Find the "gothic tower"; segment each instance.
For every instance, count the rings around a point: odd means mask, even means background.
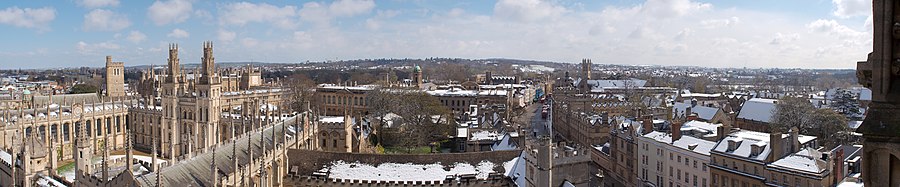
[[[591,59],[583,59],[581,64],[582,74],[582,79],[585,80],[590,80],[591,78],[591,70],[592,64]]]
[[[179,144],[180,135],[179,130],[179,113],[178,98],[183,91],[183,84],[180,78],[181,75],[178,54],[178,44],[170,44],[169,49],[168,68],[165,82],[163,83],[161,104],[163,111],[163,120],[161,131],[169,133],[160,133],[162,134],[160,147],[168,148],[168,151],[164,150],[162,155],[171,159],[171,163],[175,163],[175,158],[182,153],[180,152],[183,145]]]
[[[213,46],[212,42],[203,42],[203,52],[201,72],[201,77],[198,85],[196,85],[196,91],[198,95],[197,99],[198,115],[195,119],[197,119],[197,131],[195,137],[202,148],[209,148],[220,142],[218,134],[219,116],[221,116],[220,102],[221,92],[221,83],[220,79],[216,73],[215,66],[215,59],[213,55]]]
[[[857,63],[857,78],[860,84],[872,90],[872,102],[869,107],[868,113],[857,131],[863,134],[863,162],[861,173],[866,186],[900,186],[900,114],[900,91],[900,74],[897,70],[900,65],[896,64],[900,56],[900,35],[898,31],[900,27],[900,2],[891,0],[873,0],[873,51],[868,54],[868,60]]]
[[[106,56],[106,83],[106,96],[111,97],[116,97],[116,98],[125,96],[124,77],[124,62],[113,62],[111,56]]]

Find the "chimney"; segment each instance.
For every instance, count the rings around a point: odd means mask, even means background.
[[[698,119],[698,115],[693,113],[692,113],[688,115],[686,119],[686,121],[694,121]]]
[[[720,141],[720,140],[724,139],[725,136],[727,136],[728,132],[725,131],[727,131],[724,125],[721,125],[717,127],[716,141]]]
[[[693,114],[692,110],[693,106],[690,106],[686,107],[686,108],[684,112],[683,117],[687,117],[692,115],[690,114]]]
[[[791,146],[791,153],[798,152],[800,149],[799,134],[799,129],[796,127],[792,127],[794,128],[791,128],[790,136]]]
[[[772,157],[769,158],[773,160],[773,161],[781,158],[784,154],[784,142],[782,139],[782,134],[779,132],[775,131],[771,133],[770,134],[770,141]]]
[[[642,125],[643,129],[642,130],[642,134],[646,134],[651,132],[654,130],[653,127],[652,116],[650,115],[645,115],[643,121],[642,120]]]
[[[682,135],[681,134],[681,130],[680,130],[682,126],[682,122],[674,122],[671,126],[672,142],[676,141],[680,139]]]

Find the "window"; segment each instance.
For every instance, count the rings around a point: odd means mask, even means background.
[[[696,160],[694,160],[693,163],[693,168],[696,168],[694,169],[698,168],[698,164]]]
[[[679,154],[677,157],[677,162],[681,163],[679,162],[681,162],[681,157]]]
[[[681,171],[682,170],[678,169],[676,175],[676,177],[679,181],[681,178]]]
[[[672,168],[670,165],[669,172],[670,177],[674,176],[673,175],[673,166]]]
[[[670,151],[670,160],[673,160],[673,155]]]
[[[707,180],[708,179],[704,178],[702,180],[702,187],[707,187]]]
[[[698,186],[698,179],[696,178],[698,178],[695,174],[693,177],[693,186]]]

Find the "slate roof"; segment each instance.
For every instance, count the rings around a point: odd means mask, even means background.
[[[700,105],[696,105],[692,107],[692,103],[677,102],[673,107],[673,114],[679,116],[683,116],[681,115],[687,116],[686,112],[687,108],[691,108],[691,113],[697,113],[699,118],[708,121],[712,119],[718,111],[718,108],[710,107]]]
[[[282,131],[284,124],[288,124],[288,128],[292,127],[290,125],[295,123],[296,117],[290,117],[283,123],[279,123],[266,129],[262,133],[254,131],[251,137],[252,146],[248,146],[248,136],[238,137],[236,155],[232,154],[233,143],[224,143],[215,150],[215,161],[220,173],[220,180],[224,175],[235,171],[233,160],[237,160],[239,166],[246,166],[249,162],[249,151],[248,147],[253,149],[253,158],[259,158],[262,154],[262,142],[267,143],[266,150],[271,151],[274,147],[270,144],[274,141],[281,143],[283,135],[293,136],[297,132],[289,128],[287,132]],[[207,182],[212,181],[211,168],[213,159],[211,151],[198,155],[191,159],[181,161],[163,169],[158,173],[152,173],[138,177],[137,179],[142,186],[156,186],[155,179],[156,175],[161,175],[161,186],[212,186]],[[266,139],[263,141],[259,140],[262,135]],[[273,140],[273,129],[275,136]]]

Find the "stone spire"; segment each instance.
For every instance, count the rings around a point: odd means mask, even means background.
[[[133,134],[131,129],[126,129],[127,132],[126,137],[127,140],[126,145],[126,165],[127,171],[129,171],[130,173],[133,163],[133,137],[132,139]]]
[[[159,138],[158,140],[155,136],[151,136],[152,146],[151,150],[152,154],[152,158],[151,165],[152,172],[156,173],[155,179],[156,183],[156,186],[160,186],[160,177],[161,173],[157,162],[157,149]]]
[[[233,172],[234,171],[236,175],[238,171],[238,163],[236,147],[237,147],[237,142],[238,138],[236,136],[235,132],[234,119],[231,114],[229,114],[231,130],[232,144],[232,153],[233,169],[234,167]],[[232,183],[233,185],[237,185],[237,177],[235,176],[236,177],[232,177]]]

